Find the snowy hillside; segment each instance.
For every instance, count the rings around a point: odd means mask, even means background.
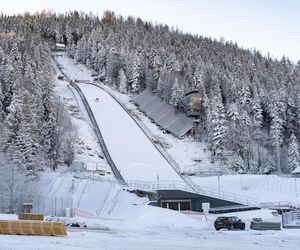
[[[214,174],[219,171],[226,173],[230,171],[224,166],[217,162],[213,165],[210,161],[210,153],[205,144],[196,142],[191,138],[178,139],[169,134],[165,134],[143,114],[139,111],[136,106],[131,103],[129,95],[122,94],[109,88],[106,86],[99,84],[103,87],[125,105],[132,115],[142,122],[143,127],[150,135],[157,145],[162,147],[177,163],[183,173],[192,174]],[[62,71],[72,80],[82,80],[91,79],[91,71],[89,70],[81,64],[75,63],[73,60],[64,54],[63,55],[55,58],[62,66]],[[90,102],[93,104],[96,97]]]
[[[175,138],[173,135],[165,134],[142,113],[138,111],[137,107],[130,102],[130,97],[113,90],[107,86],[101,85],[107,91],[120,101],[135,118],[148,134],[165,153],[168,158],[179,168],[182,173],[188,174],[192,173],[202,175],[215,175],[215,177],[199,178],[201,177],[192,177],[192,181],[201,186],[218,192],[218,182],[217,175],[223,174],[220,179],[220,187],[221,191],[257,198],[259,202],[275,202],[286,201],[300,203],[298,196],[300,182],[297,183],[293,178],[278,177],[273,175],[263,176],[265,175],[225,175],[231,172],[224,166],[219,166],[218,162],[214,164],[210,164],[210,152],[205,148],[205,144],[197,142],[188,137],[182,140]],[[81,65],[73,63],[71,59],[65,55],[56,59],[63,65],[64,72],[72,79],[77,79],[73,72],[80,72],[80,76],[84,79],[89,79],[91,72]],[[99,103],[94,101],[97,96],[91,98],[91,105],[98,105]],[[140,179],[137,175],[136,179]]]
[[[53,63],[55,70],[56,74],[55,91],[61,100],[63,101],[67,108],[71,118],[72,122],[75,126],[76,131],[75,152],[75,161],[90,162],[98,162],[103,160],[102,157],[103,154],[92,129],[81,110],[79,105],[76,100],[73,93],[69,87],[69,83],[66,81],[57,79],[58,76],[61,75],[60,71],[55,63]]]

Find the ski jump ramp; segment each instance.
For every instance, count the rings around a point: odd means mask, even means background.
[[[168,180],[179,182],[186,184],[184,180],[158,150],[144,132],[122,106],[108,93],[99,87],[92,84],[77,84],[87,101],[94,116],[108,151],[115,165],[125,181],[128,180],[151,181]]]

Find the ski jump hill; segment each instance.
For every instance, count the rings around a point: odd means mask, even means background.
[[[85,108],[84,112],[88,114],[90,121],[97,136],[106,158],[115,176],[121,184],[134,187],[141,190],[152,191],[160,189],[173,190],[182,190],[218,199],[222,202],[227,201],[233,205],[254,205],[255,201],[248,197],[244,197],[233,194],[227,194],[220,197],[220,194],[215,191],[209,190],[205,190],[192,182],[189,178],[181,175],[178,170],[159,149],[139,124],[122,104],[103,88],[93,83],[70,83],[71,88],[77,97],[78,101],[82,102],[81,108]]]

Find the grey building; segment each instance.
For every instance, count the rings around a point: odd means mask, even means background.
[[[259,208],[255,206],[250,206],[239,203],[203,195],[198,194],[190,192],[179,190],[157,190],[157,199],[149,204],[150,205],[156,206],[169,209],[180,211],[187,210],[199,212],[203,212],[202,209],[202,203],[210,203],[210,213],[215,213],[230,212],[252,210]]]

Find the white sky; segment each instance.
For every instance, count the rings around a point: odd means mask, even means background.
[[[300,0],[49,0],[0,0],[0,11],[10,14],[17,13],[22,13],[26,11],[33,12],[50,9],[59,12],[65,12],[76,9],[80,11],[97,13],[102,16],[103,11],[109,9],[124,16],[132,15],[136,17],[140,17],[144,20],[167,24],[176,27],[185,32],[189,32],[219,39],[221,37],[236,42],[241,46],[247,48],[255,48],[261,51],[265,54],[269,51],[271,56],[279,58],[285,55],[295,62],[300,61]]]

